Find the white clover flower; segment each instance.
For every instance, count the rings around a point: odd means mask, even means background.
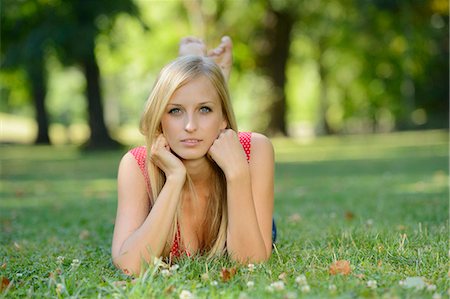
[[[23,273],[16,273],[17,278],[18,277],[22,277],[23,275]]]
[[[311,290],[309,285],[307,284],[306,284],[301,287],[301,291],[304,293],[307,293],[311,291],[309,290]]]
[[[275,290],[279,291],[284,290],[285,286],[283,281],[276,281],[278,282],[273,282],[270,286]]]
[[[58,256],[57,258],[57,262],[58,264],[62,264],[64,262],[65,258],[64,256]]]
[[[63,284],[59,283],[56,285],[56,292],[59,294],[63,293],[64,291],[65,293],[65,286]]]
[[[171,276],[173,274],[167,269],[162,269],[164,270],[160,270],[162,271],[160,272],[162,276],[167,277]]]
[[[300,285],[305,285],[307,284],[307,280],[305,275],[301,274],[302,275],[297,276],[295,280],[296,283]]]
[[[400,280],[399,282],[399,286],[403,286],[402,287],[405,285],[405,281],[404,280]]]
[[[245,292],[241,292],[239,295],[238,299],[249,299],[250,298]]]
[[[367,286],[372,289],[376,289],[377,287],[377,282],[374,280],[370,280],[367,282]]]
[[[335,292],[337,289],[336,285],[332,284],[330,284],[328,288],[330,290],[328,291]]]
[[[403,282],[402,287],[410,289],[408,288],[419,290],[423,290],[426,286],[426,284],[423,278],[421,277],[407,277]]]
[[[271,285],[267,286],[266,287],[266,291],[267,291],[272,293],[274,290],[273,286]]]
[[[162,257],[156,258],[158,257],[154,257],[153,261],[153,265],[156,267],[158,267],[162,265]]]
[[[432,297],[432,299],[441,299],[442,297],[440,293],[434,293]]]
[[[255,265],[251,263],[249,264],[248,265],[248,270],[249,272],[253,272],[255,269]]]
[[[179,296],[180,299],[193,299],[194,297],[192,293],[190,291],[186,290],[182,290]]]
[[[428,284],[427,287],[427,291],[431,291],[429,292],[434,291],[437,289],[436,285],[432,284]]]
[[[297,294],[294,292],[287,292],[284,297],[284,298],[289,299],[295,299],[297,298]]]
[[[179,269],[179,265],[175,264],[170,267],[170,271],[175,271]]]
[[[219,283],[215,280],[213,282],[212,280],[210,284],[212,285],[210,286],[217,286],[218,284]]]
[[[252,281],[248,281],[247,284],[248,289],[249,288],[253,288],[254,286],[254,282]]]
[[[71,265],[72,268],[77,268],[79,267],[81,263],[80,260],[76,259],[73,259]]]

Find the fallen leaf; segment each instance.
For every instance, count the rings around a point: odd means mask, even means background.
[[[288,222],[296,223],[301,221],[302,220],[302,216],[301,218],[300,214],[296,213],[292,214],[291,214],[288,219],[290,221]]]
[[[6,263],[3,263],[1,267],[2,270],[6,269],[7,265]]]
[[[230,280],[236,273],[236,268],[234,267],[232,268],[222,268],[220,275],[221,278],[223,282],[226,282]]]
[[[346,220],[350,221],[354,219],[355,215],[350,211],[346,211],[344,216]]]
[[[377,262],[377,266],[380,268],[381,267],[383,263],[382,260],[380,260]]]
[[[164,289],[164,293],[168,295],[172,293],[173,293],[174,289],[175,291],[175,287],[174,285],[170,285]]]
[[[6,290],[8,288],[11,283],[11,281],[7,278],[2,276],[1,279],[0,287],[0,291]]]
[[[355,275],[358,279],[364,279],[365,277],[365,275],[361,273],[359,273]]]
[[[398,225],[397,228],[397,230],[403,231],[406,230],[406,226],[402,225]]]
[[[342,274],[343,275],[347,275],[351,273],[351,269],[350,262],[346,260],[339,260],[334,262],[330,265],[329,272],[332,275]]]
[[[79,235],[79,238],[82,240],[84,240],[88,238],[90,234],[88,230],[82,230]]]

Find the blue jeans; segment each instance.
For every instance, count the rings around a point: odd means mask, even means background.
[[[277,230],[276,225],[274,220],[273,218],[272,233],[272,242],[275,243],[276,241],[277,234]]]

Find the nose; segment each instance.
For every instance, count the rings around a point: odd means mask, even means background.
[[[197,128],[197,121],[194,115],[187,115],[185,122],[185,131],[188,132],[194,132]]]

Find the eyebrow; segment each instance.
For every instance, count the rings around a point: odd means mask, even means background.
[[[206,101],[204,102],[198,103],[197,106],[205,105],[207,104],[211,104],[215,105],[217,103],[213,101]],[[182,107],[183,106],[182,104],[172,103],[167,104],[169,105]]]

